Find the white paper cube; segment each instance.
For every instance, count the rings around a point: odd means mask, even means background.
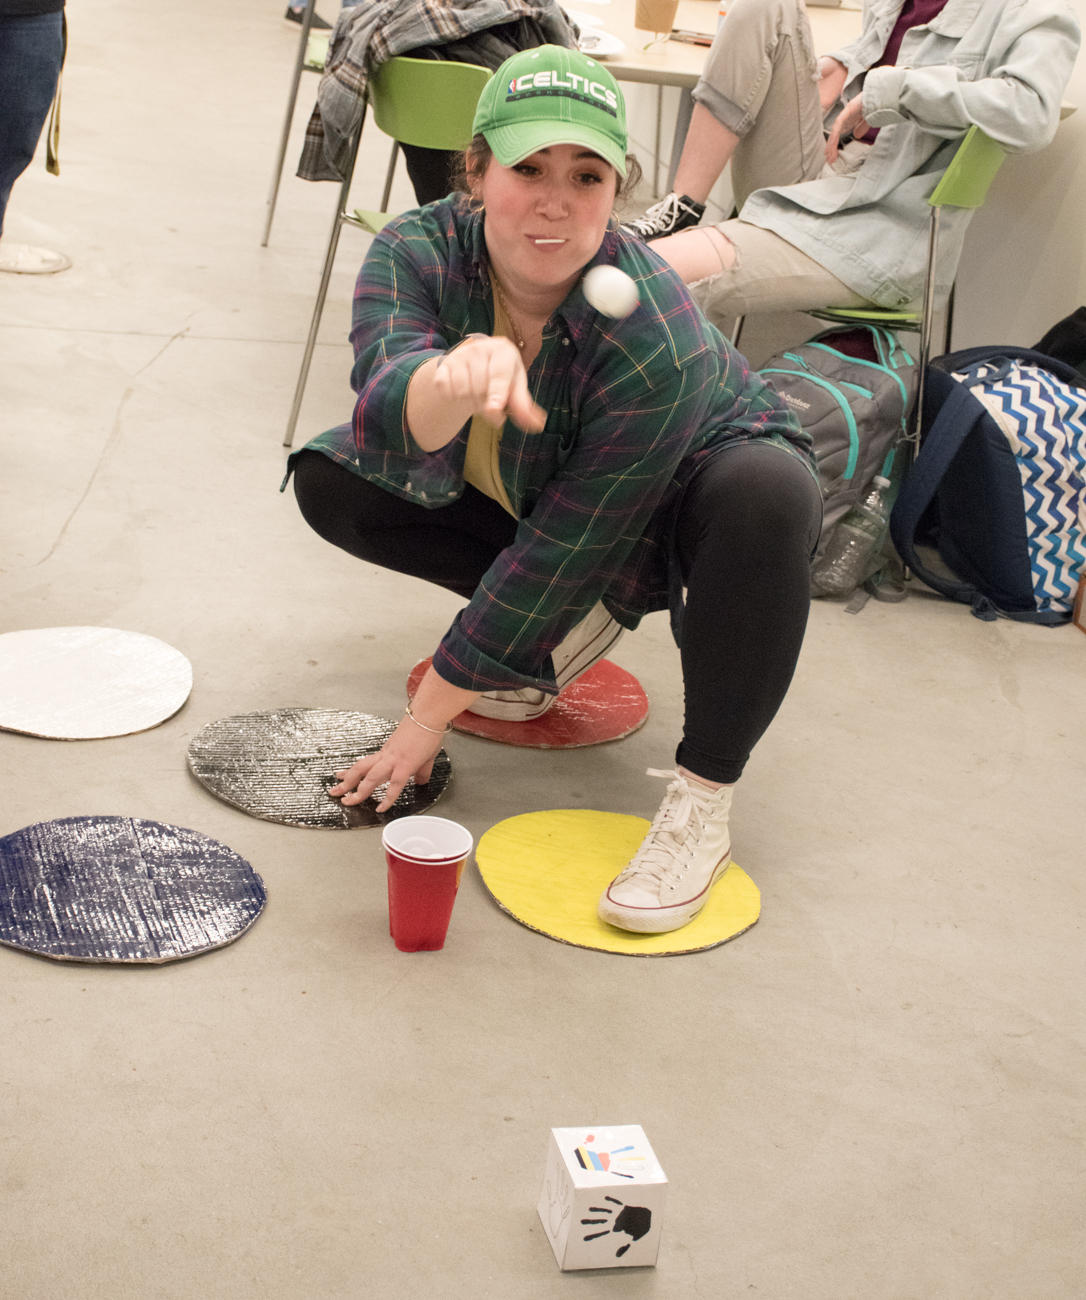
[[[667,1186],[666,1178],[640,1125],[627,1126],[552,1129],[543,1188],[538,1211],[560,1269],[569,1270],[656,1265]]]

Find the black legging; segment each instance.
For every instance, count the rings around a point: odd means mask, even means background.
[[[774,717],[790,684],[803,639],[809,606],[809,559],[821,525],[821,498],[811,475],[797,459],[776,446],[754,442],[727,449],[708,462],[687,487],[681,503],[677,529],[678,552],[687,593],[682,652],[685,699],[684,733],[675,760],[701,778],[727,783],[737,780],[753,747]],[[304,451],[295,460],[295,492],[305,520],[325,539],[368,563],[428,580],[469,600],[498,553],[513,542],[517,523],[501,506],[469,485],[457,502],[431,510],[396,497],[317,452]]]

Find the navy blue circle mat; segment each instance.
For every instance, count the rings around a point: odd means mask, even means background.
[[[89,962],[161,963],[200,954],[233,942],[253,924],[267,900],[263,882],[247,861],[220,842],[192,830],[136,818],[84,816],[34,824],[0,839],[0,944],[56,959]]]

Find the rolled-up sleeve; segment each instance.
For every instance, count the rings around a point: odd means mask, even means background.
[[[996,51],[996,62],[989,75],[970,81],[967,69],[948,64],[920,67],[877,67],[868,72],[863,87],[863,117],[874,128],[909,122],[931,134],[951,139],[976,125],[1011,154],[1039,150],[1051,140],[1058,126],[1061,95],[1071,73],[1079,40],[1079,26],[1072,12],[1060,6],[1032,6],[1025,3],[1010,13],[1000,35],[1005,41],[1005,52]]]

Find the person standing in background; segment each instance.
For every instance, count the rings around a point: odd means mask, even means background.
[[[2,240],[5,209],[15,181],[30,165],[56,90],[66,47],[64,0],[0,0],[0,271],[36,274],[54,273],[72,265],[63,253]]]
[[[285,14],[285,22],[300,27],[304,21],[305,4],[299,5],[289,5]],[[310,26],[310,31],[331,31],[334,26],[314,11]]]

